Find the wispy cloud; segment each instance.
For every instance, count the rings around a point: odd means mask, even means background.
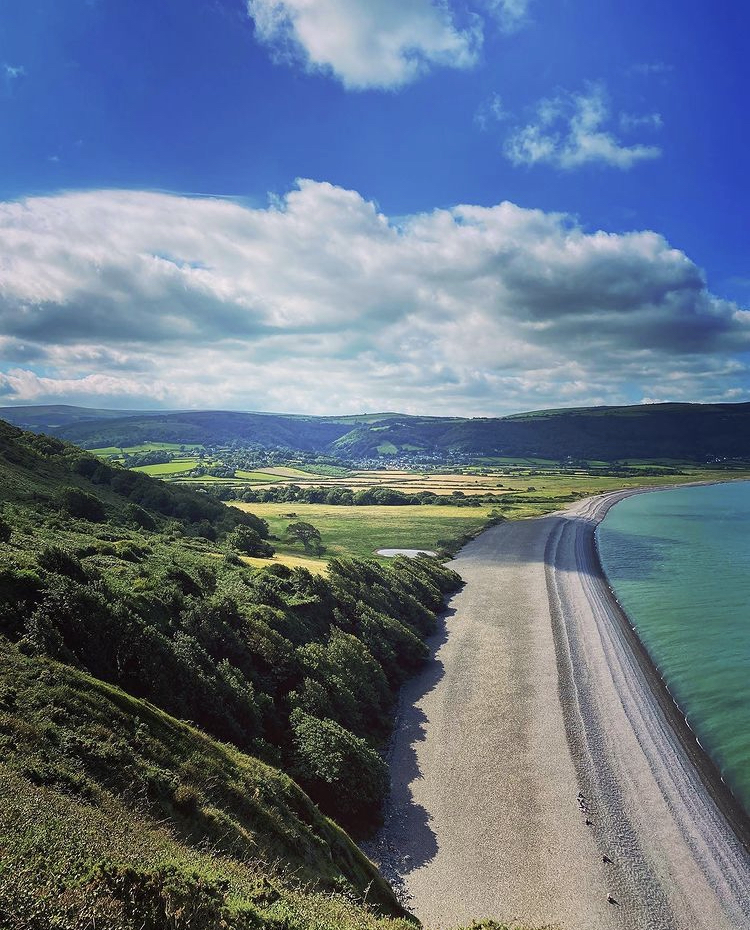
[[[642,114],[633,114],[624,112],[619,114],[618,122],[621,129],[626,132],[630,132],[639,129],[658,130],[663,127],[663,120],[661,114],[657,112]]]
[[[657,62],[645,62],[635,63],[628,68],[629,73],[645,76],[658,75],[665,75],[674,71],[674,66],[668,63],[656,61]]]
[[[26,76],[27,72],[23,65],[12,65],[8,63],[3,63],[0,73],[2,80],[2,85],[6,95],[11,95],[13,92],[17,83]]]
[[[526,25],[529,21],[529,9],[531,5],[531,0],[484,0],[484,5],[497,21],[504,32],[514,32]]]
[[[496,92],[480,105],[475,113],[474,120],[477,125],[482,131],[486,131],[493,125],[504,121],[510,118],[511,114],[506,109],[500,96]]]
[[[610,127],[611,114],[606,92],[602,84],[593,84],[580,94],[564,92],[539,102],[533,121],[513,131],[506,140],[505,155],[515,165],[531,165],[545,163],[567,170],[578,168],[587,164],[599,164],[627,170],[637,163],[659,157],[662,151],[657,146],[640,144],[624,145],[614,134]],[[639,117],[629,116],[631,121]]]
[[[259,0],[247,0],[247,12],[254,22],[257,39],[269,47],[278,59],[300,61],[308,70],[332,73],[347,89],[396,88],[411,82],[435,66],[467,69],[476,63],[482,40],[481,21],[475,16],[462,28],[457,25],[446,3],[428,0]],[[522,0],[503,0],[512,6]]]
[[[18,403],[68,397],[82,402],[155,403],[324,412],[372,409],[487,414],[565,403],[626,402],[635,386],[640,396],[705,399],[748,387],[748,373],[740,359],[750,348],[750,312],[711,295],[697,266],[653,231],[616,234],[584,231],[569,217],[502,203],[490,208],[466,205],[391,220],[356,192],[306,180],[262,210],[229,201],[132,191],[93,191],[0,204],[0,359],[0,398]]]

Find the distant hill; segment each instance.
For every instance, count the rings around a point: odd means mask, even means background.
[[[662,404],[545,410],[499,418],[422,417],[388,413],[346,417],[323,417],[226,411],[135,412],[88,410],[84,408],[17,407],[0,409],[0,416],[28,429],[59,436],[85,448],[134,446],[145,442],[196,443],[208,446],[239,446],[325,454],[345,459],[381,458],[385,460],[398,454],[453,456],[468,458],[501,456],[618,461],[633,459],[675,459],[701,462],[723,458],[750,459],[750,404]]]
[[[134,416],[141,414],[148,415],[149,411],[89,408],[67,405],[34,405],[32,406],[17,406],[0,408],[0,416],[9,423],[27,429],[34,429],[38,431],[52,430],[81,421],[93,421]]]

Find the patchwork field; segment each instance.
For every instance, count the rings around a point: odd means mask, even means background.
[[[337,480],[333,486],[368,487],[379,484],[402,491],[432,490],[436,493],[450,495],[458,491],[465,494],[493,493],[494,502],[473,506],[453,504],[386,506],[357,506],[302,503],[254,503],[226,502],[268,520],[279,562],[293,555],[317,564],[335,556],[377,557],[376,550],[383,548],[421,548],[433,550],[452,550],[457,540],[479,532],[493,516],[514,519],[537,516],[560,509],[573,500],[620,488],[676,485],[691,480],[727,480],[728,473],[709,469],[692,469],[686,474],[621,478],[601,475],[540,473],[513,478],[496,475],[417,474],[409,472],[361,472],[351,478]],[[310,523],[319,530],[325,551],[319,556],[306,552],[300,543],[290,543],[283,539],[287,526],[296,520]],[[747,473],[731,473],[731,477],[748,477]]]
[[[112,446],[97,448],[89,450],[92,454],[104,457],[111,458],[115,458],[122,457],[123,454],[133,454],[154,451],[158,451],[173,452],[177,453],[185,451],[194,451],[204,448],[199,444],[182,444],[163,442],[149,442],[141,444],[123,447],[116,447]]]
[[[313,476],[295,469],[266,469],[262,472],[237,472],[237,476],[252,475],[254,489],[261,490],[285,483],[305,487],[348,488],[355,491],[375,487],[386,487],[406,493],[429,491],[441,495],[450,495],[459,492],[465,495],[491,494],[499,498],[506,495],[521,493],[540,503],[547,503],[541,499],[551,496],[563,498],[571,494],[598,493],[609,490],[638,486],[669,485],[695,480],[723,480],[729,477],[741,477],[745,472],[728,472],[685,466],[680,468],[681,474],[647,474],[654,465],[634,466],[644,474],[623,477],[604,473],[603,469],[573,470],[515,465],[484,470],[470,469],[460,472],[389,470],[365,470],[352,472],[344,477],[329,477]],[[261,474],[267,475],[270,480],[261,481]],[[294,477],[282,473],[295,470]],[[237,484],[230,479],[225,479],[226,483]],[[535,512],[546,512],[543,508]]]

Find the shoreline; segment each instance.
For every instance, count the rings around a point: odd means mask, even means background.
[[[614,594],[600,560],[595,531],[608,510],[625,497],[662,488],[634,488],[586,498],[557,513],[493,526],[465,546],[451,564],[467,582],[449,601],[424,671],[403,687],[389,755],[391,790],[380,835],[365,847],[409,909],[431,930],[453,927],[484,919],[576,930],[750,930],[750,821],[692,732]]]
[[[605,518],[610,509],[623,500],[637,494],[671,490],[675,488],[645,488],[613,493],[597,496],[602,503],[591,531],[592,554],[610,598],[609,608],[613,619],[619,626],[632,651],[652,686],[652,695],[682,743],[686,755],[695,767],[707,792],[725,818],[746,851],[750,852],[750,815],[725,781],[712,757],[699,741],[697,736],[690,726],[686,715],[674,697],[627,613],[618,600],[602,563],[596,531]],[[727,482],[701,482],[686,486],[708,486]]]

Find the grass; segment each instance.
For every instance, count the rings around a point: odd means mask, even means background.
[[[132,470],[142,472],[151,476],[160,477],[164,477],[187,473],[201,464],[198,458],[190,458],[174,459],[170,462],[136,467]]]
[[[314,504],[289,503],[251,504],[232,503],[268,521],[272,534],[278,536],[282,541],[274,543],[280,556],[302,555],[304,551],[300,544],[289,545],[283,542],[283,535],[288,524],[297,520],[311,523],[319,529],[325,549],[325,558],[336,556],[372,557],[379,548],[419,548],[431,550],[440,549],[440,540],[455,539],[478,532],[485,524],[491,507],[468,508],[451,505],[419,506],[333,506]]]
[[[259,483],[277,483],[285,477],[296,477],[296,475],[281,475],[272,471],[260,471],[256,470],[252,471],[236,470],[235,476],[244,480]]]
[[[246,556],[241,556],[242,561],[255,568],[260,568],[272,565],[284,565],[291,569],[298,568],[304,568],[310,571],[314,574],[323,574],[326,570],[326,564],[324,560],[287,553],[276,553],[273,557],[269,559]]]

